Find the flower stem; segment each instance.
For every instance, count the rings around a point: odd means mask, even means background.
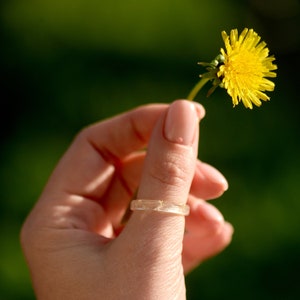
[[[196,84],[187,97],[187,100],[189,100],[193,101],[195,97],[197,94],[201,89],[210,79],[211,78],[203,77],[202,77],[197,84]]]

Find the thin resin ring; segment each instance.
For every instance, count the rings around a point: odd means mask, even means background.
[[[178,205],[160,200],[154,200],[139,199],[131,201],[130,208],[133,211],[154,211],[172,214],[180,215],[185,216],[189,215],[190,209],[189,205],[184,204]]]

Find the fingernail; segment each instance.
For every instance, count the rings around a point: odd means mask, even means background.
[[[201,167],[203,172],[204,170],[205,172],[205,177],[211,182],[215,184],[222,185],[223,192],[224,190],[225,192],[228,188],[228,183],[225,177],[216,169],[208,164],[204,163],[203,162]]]
[[[201,104],[197,102],[193,102],[195,108],[199,119],[200,120],[204,118],[205,114],[206,113],[204,108]]]
[[[193,102],[190,102],[186,100],[178,100],[173,103],[169,108],[167,114],[164,127],[164,134],[167,140],[171,142],[186,145],[191,145],[194,141],[196,130],[198,126],[199,119],[202,117],[201,113],[201,109],[198,107],[196,108]]]

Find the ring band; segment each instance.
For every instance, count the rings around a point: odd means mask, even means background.
[[[189,205],[184,204],[178,205],[170,203],[160,200],[152,200],[139,199],[131,201],[130,208],[133,211],[154,211],[167,213],[186,216],[189,215],[190,209]]]

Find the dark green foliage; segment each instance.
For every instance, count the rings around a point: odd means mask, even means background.
[[[299,8],[296,1],[224,1],[220,0],[198,1],[193,0],[137,1],[32,0],[24,1],[12,0],[1,2],[0,34],[1,124],[1,157],[0,180],[1,190],[0,213],[0,281],[1,299],[34,299],[28,272],[20,250],[18,237],[21,224],[38,197],[52,169],[78,130],[91,123],[145,103],[166,102],[186,97],[204,69],[196,65],[198,61],[209,61],[215,57],[223,45],[220,31],[235,28],[253,27],[267,43],[278,64],[278,76],[275,91],[270,94],[272,100],[251,111],[240,105],[233,109],[231,100],[224,90],[220,89],[206,99],[206,87],[197,97],[206,107],[207,114],[201,125],[201,141],[199,157],[220,169],[228,179],[230,188],[223,197],[213,202],[236,228],[233,242],[226,251],[204,263],[187,277],[188,299],[296,299],[299,294],[299,286],[296,280],[300,270],[299,253],[300,244],[299,139],[300,126],[298,93],[299,53]]]

